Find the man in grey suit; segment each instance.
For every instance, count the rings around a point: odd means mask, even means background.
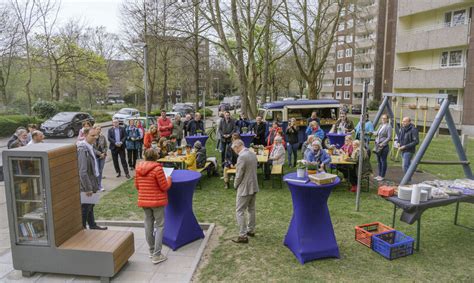
[[[232,148],[238,156],[236,167],[236,174],[234,182],[234,186],[237,190],[236,203],[236,216],[239,229],[239,235],[237,239],[231,240],[236,243],[248,243],[248,236],[253,237],[255,236],[255,226],[256,224],[255,209],[256,194],[259,190],[257,176],[257,166],[258,162],[255,154],[250,152],[244,145],[242,140],[238,139],[233,142]],[[245,215],[246,210],[248,213],[248,223]]]
[[[77,142],[78,161],[80,185],[80,191],[86,193],[87,196],[91,196],[99,190],[99,184],[98,180],[99,172],[97,165],[95,152],[92,145],[96,142],[98,135],[97,131],[93,128],[88,128],[83,130],[85,140]],[[101,227],[96,224],[94,216],[94,204],[86,203],[81,203],[82,211],[82,218],[83,228],[86,229],[86,222],[89,226],[89,229],[106,230],[108,227]]]

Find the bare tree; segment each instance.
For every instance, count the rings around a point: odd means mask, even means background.
[[[7,91],[7,87],[9,82],[13,64],[19,48],[19,42],[21,38],[20,27],[12,10],[9,6],[4,3],[0,3],[0,97],[3,102],[4,106],[8,106],[9,102],[9,97]]]
[[[20,29],[22,33],[22,40],[23,50],[26,57],[27,69],[28,76],[25,85],[25,91],[27,96],[28,106],[28,114],[31,115],[32,107],[32,98],[31,87],[33,71],[32,56],[31,57],[30,40],[31,34],[38,21],[40,18],[40,14],[37,9],[36,0],[10,0],[10,4],[15,14],[16,18],[19,23]]]
[[[344,1],[340,0],[335,1],[331,0],[319,0],[315,1],[301,0],[290,1],[284,0],[280,15],[284,20],[277,25],[279,29],[287,38],[291,43],[293,52],[299,72],[308,85],[309,89],[309,98],[315,99],[322,86],[323,68],[334,40],[337,29],[341,11]]]
[[[265,21],[265,11],[268,11],[267,0],[231,0],[227,1],[207,0],[203,10],[203,14],[217,35],[217,40],[212,41],[224,50],[227,57],[237,73],[242,101],[242,112],[250,118],[254,118],[257,113],[257,94],[262,85],[260,78],[262,70],[259,66],[258,49],[263,47],[264,35],[270,21]],[[286,53],[285,51],[280,54],[270,59],[269,65],[280,58]],[[273,18],[274,12],[280,8],[276,7],[272,11],[272,17],[267,16],[267,18]]]

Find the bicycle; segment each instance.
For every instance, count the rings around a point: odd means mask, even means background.
[[[212,140],[214,142],[216,141],[217,129],[217,124],[214,120],[210,128],[206,129],[206,134],[210,140]]]

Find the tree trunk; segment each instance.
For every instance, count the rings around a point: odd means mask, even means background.
[[[194,23],[193,32],[193,41],[194,64],[195,64],[194,69],[194,81],[196,96],[196,110],[200,109],[199,104],[199,92],[200,80],[199,76],[200,72],[199,51],[199,0],[195,0],[193,1],[194,9],[194,15],[193,25]],[[204,92],[203,95],[205,95]]]
[[[30,89],[32,78],[32,67],[30,55],[28,48],[29,48],[28,41],[26,41],[26,47],[27,51],[26,53],[27,57],[28,71],[28,79],[25,85],[26,95],[27,93],[28,105],[28,115],[31,116],[32,114],[32,106],[31,89]]]
[[[262,102],[266,102],[266,100],[268,93],[269,76],[270,62],[270,26],[272,19],[272,4],[273,0],[267,0],[266,11],[266,21],[264,39],[264,67],[262,83]]]
[[[4,104],[4,106],[8,106],[8,96],[7,96],[5,80],[3,74],[3,72],[0,68],[0,97],[1,97]]]
[[[163,92],[162,99],[160,105],[161,110],[166,110],[166,106],[168,97],[168,66],[168,59],[167,57],[168,55],[166,50],[165,55],[166,53],[165,57],[163,61],[164,65],[163,66],[164,70],[163,75]]]
[[[317,86],[315,81],[308,81],[308,91],[309,89],[308,95],[308,99],[317,99]]]

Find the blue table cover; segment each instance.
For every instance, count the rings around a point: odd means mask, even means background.
[[[292,196],[293,206],[293,215],[286,235],[284,241],[284,245],[288,247],[294,254],[301,264],[320,258],[339,258],[339,251],[334,232],[328,208],[327,201],[332,190],[341,180],[337,177],[333,184],[319,186],[311,182],[303,183],[291,181],[285,179],[298,179],[296,173],[289,173],[283,177],[287,183]]]
[[[208,137],[207,135],[203,135],[199,136],[195,135],[197,136],[189,136],[185,137],[186,141],[186,143],[192,145],[190,146],[194,146],[194,144],[196,141],[200,141],[204,148]]]
[[[344,134],[330,133],[326,133],[327,136],[331,145],[333,145],[338,149],[339,149],[343,146],[345,141],[345,137],[351,134]]]
[[[245,147],[249,148],[251,143],[252,143],[255,136],[256,135],[249,133],[245,133],[247,134],[240,134],[241,140],[244,142],[245,146]]]
[[[165,217],[163,243],[173,250],[175,250],[189,243],[201,238],[204,238],[204,234],[195,217],[192,206],[194,190],[201,176],[201,174],[197,172],[188,170],[174,170],[172,174],[172,184],[170,189],[168,192],[168,204],[165,209]]]

